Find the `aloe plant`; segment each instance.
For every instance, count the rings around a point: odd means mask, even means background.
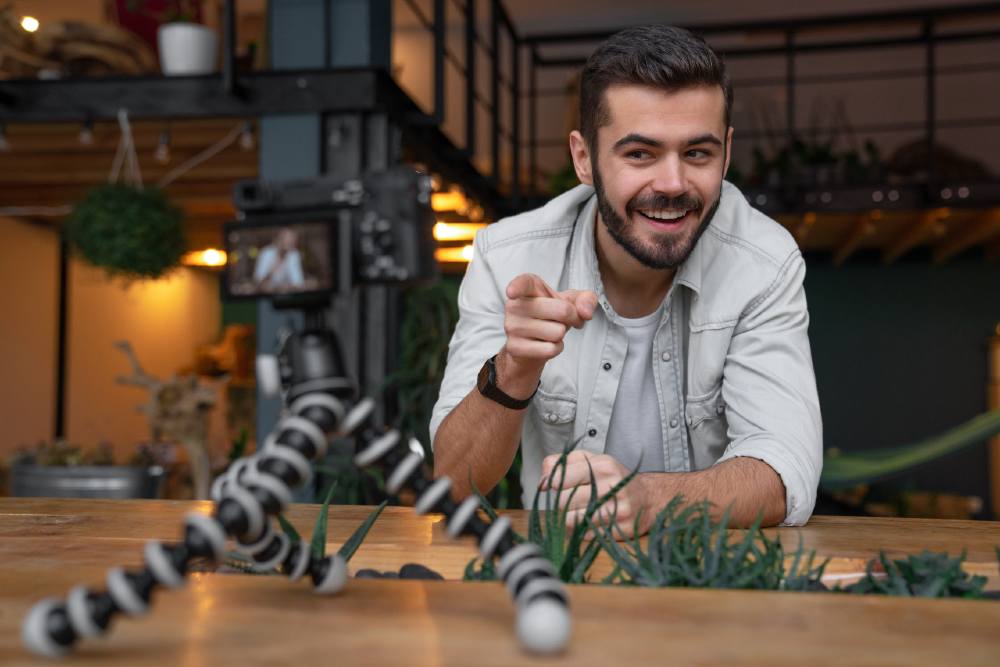
[[[313,530],[310,546],[314,558],[318,560],[324,558],[326,553],[326,542],[329,507],[334,496],[336,483],[332,483],[328,490]],[[338,552],[345,560],[349,561],[359,547],[381,513],[387,505],[389,501],[382,501],[369,515],[341,547]],[[301,539],[292,525],[279,516],[279,520],[283,529],[293,543]]]
[[[673,499],[655,517],[645,541],[637,537],[626,538],[613,521],[597,533],[598,541],[614,562],[615,568],[605,581],[652,587],[693,587],[784,590],[820,590],[824,588],[820,581],[826,562],[815,567],[815,552],[805,554],[801,541],[788,570],[784,568],[785,553],[779,540],[769,538],[761,528],[761,516],[736,540],[728,529],[729,510],[725,511],[720,521],[711,519],[710,504],[706,501],[688,504],[679,496]]]
[[[336,483],[332,483],[329,487],[315,524],[310,544],[313,557],[318,560],[324,558],[326,553],[326,542],[329,508],[334,495]],[[383,501],[367,517],[337,551],[347,562],[351,559],[386,506],[389,501]],[[258,574],[278,574],[277,569],[267,572],[254,571],[252,561],[239,552],[230,552],[226,554],[225,564],[239,571]],[[293,544],[301,542],[302,538],[294,526],[280,513],[277,519],[282,530]]]
[[[595,518],[602,507],[635,477],[635,470],[601,496],[591,495],[581,519],[573,528],[568,528],[566,522],[569,510],[563,507],[562,499],[567,492],[561,487],[565,481],[568,456],[579,443],[578,439],[565,447],[547,478],[547,487],[556,491],[548,493],[553,509],[544,510],[540,508],[539,498],[541,494],[536,494],[528,518],[528,534],[526,538],[515,533],[515,541],[529,541],[538,545],[546,558],[553,564],[560,579],[566,583],[586,583],[589,570],[600,551],[602,545],[595,539],[587,537],[597,525]],[[492,565],[475,559],[467,565],[464,578],[468,580],[488,580],[497,578]],[[486,514],[494,521],[498,516],[488,500],[472,485]],[[579,488],[575,486],[568,494],[567,507]],[[591,488],[596,489],[596,480],[591,469],[590,474]]]
[[[867,564],[865,576],[855,584],[845,587],[845,591],[858,594],[878,594],[894,596],[939,598],[944,597],[982,598],[987,578],[983,576],[971,576],[961,567],[966,557],[965,551],[958,557],[952,558],[946,553],[934,553],[926,550],[917,556],[909,555],[904,559],[890,561],[883,551]],[[875,574],[876,564],[880,564],[885,575]]]

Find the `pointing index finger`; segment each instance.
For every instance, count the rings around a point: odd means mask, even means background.
[[[506,290],[507,298],[512,299],[530,297],[548,297],[553,298],[557,297],[557,293],[540,277],[534,274],[526,273],[515,277],[508,285]]]

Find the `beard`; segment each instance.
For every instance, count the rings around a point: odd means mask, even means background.
[[[675,239],[663,234],[659,235],[650,243],[643,242],[630,223],[630,218],[640,210],[684,209],[699,212],[703,211],[703,203],[698,197],[683,196],[671,198],[661,194],[633,197],[626,205],[626,219],[619,215],[608,199],[596,163],[592,162],[593,182],[598,201],[598,209],[604,224],[612,238],[630,255],[646,267],[654,269],[675,269],[686,260],[717,211],[721,200],[721,186],[719,196],[704,215],[693,232],[682,231]]]

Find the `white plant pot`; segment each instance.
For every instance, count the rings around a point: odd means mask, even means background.
[[[158,46],[161,68],[165,75],[197,75],[216,72],[217,52],[217,38],[215,32],[205,26],[194,23],[174,22],[161,25],[158,29]]]

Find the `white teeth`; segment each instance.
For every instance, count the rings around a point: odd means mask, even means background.
[[[687,212],[687,210],[658,210],[656,211],[641,211],[642,214],[650,218],[661,220],[674,220],[684,216]]]

